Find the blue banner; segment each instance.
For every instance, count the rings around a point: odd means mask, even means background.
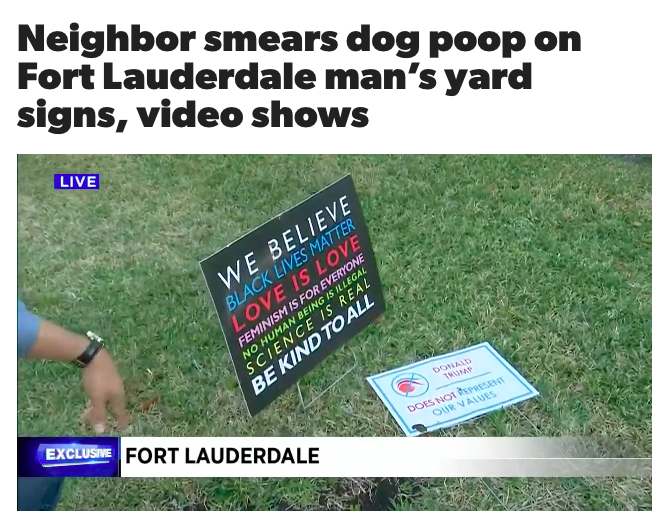
[[[119,477],[120,443],[120,438],[116,437],[18,437],[17,464],[18,477]]]
[[[99,189],[99,174],[54,174],[54,189]]]

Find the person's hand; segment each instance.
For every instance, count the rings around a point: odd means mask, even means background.
[[[125,407],[125,397],[123,383],[109,354],[102,349],[82,372],[83,386],[91,401],[90,409],[88,413],[88,418],[97,433],[105,432],[106,407],[109,406],[115,417],[120,430],[125,430],[128,426],[128,418]]]

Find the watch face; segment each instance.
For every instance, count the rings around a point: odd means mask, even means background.
[[[89,330],[86,334],[87,338],[92,341],[96,342],[99,344],[103,345],[103,339],[102,339],[97,335],[90,331]]]

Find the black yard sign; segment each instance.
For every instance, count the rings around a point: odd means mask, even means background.
[[[374,321],[385,309],[381,286],[367,229],[352,179],[347,176],[295,207],[268,222],[201,262],[202,270],[218,314],[219,319],[250,414],[257,414],[331,353]]]

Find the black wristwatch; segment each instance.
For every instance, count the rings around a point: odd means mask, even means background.
[[[89,344],[85,351],[78,357],[76,358],[75,362],[78,367],[83,368],[87,367],[92,361],[99,352],[104,346],[103,340],[92,332],[88,331],[86,335],[89,340]]]

